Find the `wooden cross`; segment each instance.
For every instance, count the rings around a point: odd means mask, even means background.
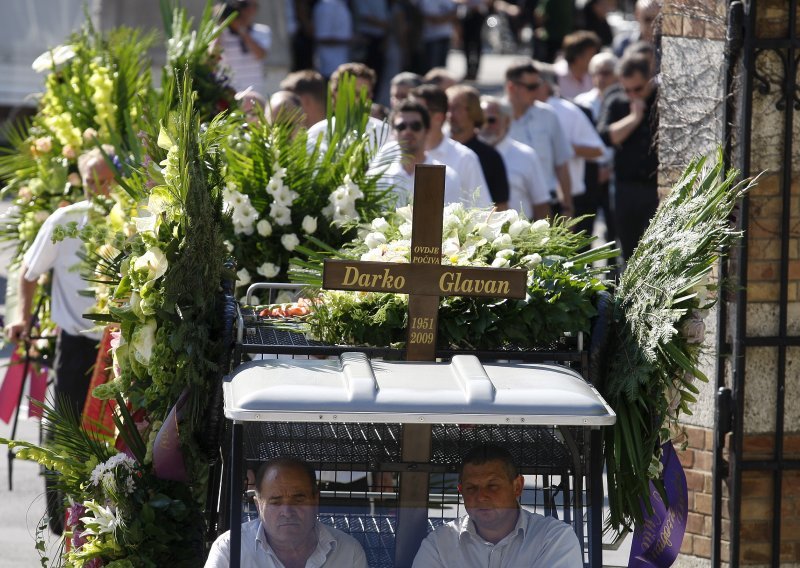
[[[416,165],[415,175],[410,264],[325,259],[323,270],[323,288],[354,291],[371,291],[409,294],[406,360],[412,361],[431,361],[435,359],[439,298],[445,296],[499,297],[525,299],[527,286],[527,271],[519,269],[481,267],[441,266],[445,165]]]
[[[327,289],[405,293],[409,295],[406,360],[411,361],[434,361],[435,357],[439,300],[441,296],[461,296],[525,298],[527,286],[527,271],[520,269],[503,269],[484,267],[441,266],[445,165],[416,165],[415,175],[410,264],[362,261],[324,260],[323,287]],[[411,469],[400,473],[400,493],[395,545],[395,567],[410,568],[419,545],[427,534],[428,473]],[[404,424],[402,438],[402,459],[405,464],[429,463],[431,454],[431,426],[427,424],[409,424]]]

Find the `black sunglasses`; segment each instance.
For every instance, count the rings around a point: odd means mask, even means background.
[[[400,122],[393,125],[394,130],[398,132],[402,132],[408,128],[409,128],[414,132],[420,132],[423,128],[423,124],[419,121],[413,121],[408,123],[404,122]]]
[[[526,89],[531,92],[541,87],[542,83],[541,82],[529,83],[525,83],[521,81],[514,81],[514,85],[515,84]]]

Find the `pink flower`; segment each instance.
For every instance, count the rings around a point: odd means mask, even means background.
[[[80,518],[86,514],[86,509],[81,503],[75,503],[69,507],[67,511],[67,524],[72,527],[77,526],[80,521]]]
[[[99,558],[94,558],[83,564],[84,568],[99,568],[103,566],[105,566],[104,565],[103,561]]]

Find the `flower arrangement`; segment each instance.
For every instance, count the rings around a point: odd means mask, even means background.
[[[567,333],[586,332],[595,310],[593,303],[596,294],[607,287],[601,276],[606,269],[592,267],[594,262],[615,256],[616,252],[610,243],[584,252],[593,238],[572,231],[575,221],[561,218],[531,222],[518,212],[469,209],[460,204],[449,204],[444,209],[442,248],[442,264],[526,268],[528,272],[528,292],[525,300],[443,297],[439,308],[438,335],[440,347],[474,349],[530,348],[549,344]],[[373,292],[322,291],[303,325],[312,337],[333,344],[402,346],[405,339],[408,296]],[[291,279],[313,285],[320,285],[321,259],[327,255],[368,261],[409,262],[412,207],[407,205],[376,219],[361,229],[358,238],[339,252],[317,242],[322,251],[301,250],[309,255],[310,261],[295,260]]]
[[[271,124],[264,121],[255,124],[239,123],[226,151],[228,163],[226,175],[228,182],[223,197],[230,219],[225,235],[230,252],[238,261],[237,297],[241,297],[250,283],[285,279],[290,261],[299,246],[311,236],[337,249],[355,235],[354,228],[359,221],[371,218],[393,204],[393,194],[385,187],[379,187],[380,165],[372,163],[378,149],[374,137],[365,129],[371,103],[355,93],[355,79],[343,76],[339,86],[336,111],[328,115],[334,125],[326,148],[309,141],[305,129],[298,129],[295,119]]]
[[[693,383],[696,379],[708,381],[697,366],[705,325],[701,322],[706,309],[713,305],[716,286],[709,282],[709,276],[724,250],[740,236],[730,226],[729,217],[736,203],[754,182],[733,183],[739,172],[725,172],[720,151],[714,165],[709,166],[704,158],[692,160],[659,209],[629,261],[615,294],[614,322],[609,351],[616,355],[609,358],[601,392],[617,414],[617,422],[605,439],[610,509],[609,527],[614,530],[629,529],[643,518],[642,503],[649,507],[650,480],[663,491],[661,445],[669,440],[680,416],[692,414],[690,407],[699,391]]]

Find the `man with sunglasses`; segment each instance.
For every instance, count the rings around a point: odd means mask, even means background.
[[[508,101],[513,111],[513,118],[509,134],[514,139],[533,148],[539,157],[547,181],[555,212],[569,216],[574,213],[568,162],[574,153],[556,114],[552,107],[539,101],[543,84],[539,71],[533,60],[525,59],[512,64],[507,68],[505,88]]]
[[[389,122],[394,133],[400,155],[386,170],[382,177],[383,183],[398,194],[398,200],[401,205],[409,203],[413,195],[414,183],[414,172],[416,164],[443,164],[429,157],[425,149],[426,140],[430,126],[430,116],[424,105],[412,98],[401,101],[391,112]],[[445,203],[461,202],[467,205],[471,203],[472,195],[462,193],[460,179],[456,171],[446,166],[445,181]]]
[[[609,95],[603,104],[598,130],[605,143],[614,147],[614,168],[616,184],[615,202],[617,233],[625,260],[629,258],[658,207],[657,179],[658,157],[656,134],[658,128],[657,101],[657,85],[652,75],[652,66],[649,58],[639,54],[631,54],[620,61],[618,72],[621,89]]]
[[[519,472],[510,453],[504,448],[489,444],[483,444],[472,449],[463,459],[459,476],[459,487],[467,514],[438,528],[423,541],[413,564],[413,568],[474,568],[491,566],[543,568],[582,568],[583,554],[577,536],[569,525],[554,518],[532,513],[522,508],[518,502],[524,487],[524,478]]]

